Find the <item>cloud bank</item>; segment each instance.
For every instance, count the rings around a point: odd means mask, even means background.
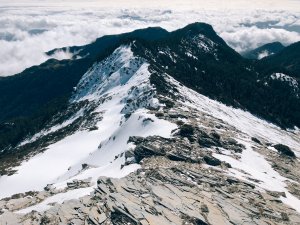
[[[98,37],[108,34],[114,34],[131,31],[135,29],[153,26],[160,26],[170,31],[174,30],[196,21],[210,23],[221,37],[232,47],[241,52],[258,47],[263,44],[275,41],[279,41],[286,45],[300,40],[300,10],[292,6],[295,2],[299,4],[299,0],[278,1],[274,0],[272,6],[265,10],[269,1],[263,1],[265,5],[261,3],[254,7],[254,3],[246,9],[242,4],[244,0],[235,0],[236,4],[230,5],[228,1],[220,1],[216,4],[217,0],[207,1],[208,2],[193,0],[185,1],[175,1],[169,4],[170,1],[162,1],[146,4],[139,4],[134,0],[116,4],[119,1],[113,1],[114,4],[101,1],[77,1],[45,1],[31,2],[33,1],[4,2],[0,0],[0,76],[6,76],[18,73],[31,66],[40,64],[50,58],[44,52],[57,48],[76,45],[82,45],[92,42]],[[55,52],[54,57],[58,59],[72,58],[69,52]],[[283,5],[280,10],[275,7],[280,1]],[[166,4],[161,6],[158,4]]]

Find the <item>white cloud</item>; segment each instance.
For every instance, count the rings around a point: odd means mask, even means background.
[[[253,49],[264,44],[273,42],[278,41],[286,45],[295,42],[300,41],[300,34],[296,32],[292,32],[282,29],[269,28],[265,29],[260,29],[255,26],[251,27],[240,27],[234,31],[230,32],[224,31],[219,34],[227,41],[227,43],[238,51],[241,52],[245,51],[249,49]]]
[[[260,53],[259,54],[257,58],[260,60],[261,59],[270,55],[270,53],[266,50]]]
[[[155,8],[159,9],[164,8],[170,8],[178,10],[203,9],[211,10],[246,9],[257,9],[280,10],[290,10],[294,11],[298,9],[299,5],[299,0],[252,0],[253,1],[245,0],[183,0],[138,0],[114,0],[110,1],[104,0],[17,0],[13,1],[9,0],[0,0],[3,4],[7,4],[15,6],[26,6],[30,5],[37,6],[53,6],[66,7],[64,6],[73,7],[84,7],[91,6],[89,7],[124,8]]]
[[[126,1],[115,0],[111,1],[95,0],[82,3],[82,0],[72,1],[29,1],[7,2],[0,0],[0,76],[10,75],[20,72],[28,67],[42,63],[49,58],[44,52],[61,47],[86,44],[103,35],[120,33],[150,26],[160,26],[169,30],[174,30],[196,21],[211,23],[217,32],[233,47],[240,52],[272,41],[280,41],[287,44],[300,40],[299,33],[283,29],[287,26],[300,24],[300,11],[275,10],[283,1],[275,0],[268,11],[255,10],[255,7],[261,8],[270,5],[270,1],[263,1],[264,5],[257,0],[257,6],[243,0],[228,1],[218,0],[204,1],[198,0],[176,1],[155,1],[138,1],[134,0]],[[294,1],[288,0],[280,7],[284,9],[293,8]],[[56,57],[60,59],[71,57],[68,52],[57,52]],[[245,3],[250,6],[245,9]]]
[[[52,57],[58,60],[72,59],[73,58],[73,54],[69,51],[69,48],[67,48],[66,51],[62,50],[59,50],[61,49],[55,51],[51,56]]]

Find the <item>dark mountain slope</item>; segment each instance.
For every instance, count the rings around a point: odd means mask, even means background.
[[[20,116],[21,117],[31,116],[37,112],[47,104],[56,98],[68,98],[73,88],[86,70],[85,65],[90,63],[85,59],[74,61],[65,60],[59,61],[52,59],[38,66],[33,67],[26,70],[20,74],[13,76],[0,79],[0,90],[2,97],[0,98],[1,112],[0,120],[2,121],[8,118],[16,117]]]
[[[122,43],[127,40],[136,39],[141,39],[149,41],[152,41],[165,38],[169,35],[169,32],[159,27],[148,27],[150,28],[136,30],[132,32],[116,35],[109,35],[96,39],[93,43],[83,46],[74,46],[67,49],[74,54],[81,57],[99,58],[104,51],[110,49],[112,51]],[[68,48],[64,48],[60,49],[55,49],[46,53],[51,56],[55,51],[60,50],[65,50]]]
[[[300,78],[300,42],[297,42],[285,48],[281,51],[278,53],[265,58],[259,62],[258,61],[259,69],[266,73],[276,72],[280,72],[287,73],[295,77]]]
[[[299,89],[295,89],[287,85],[283,82],[274,81],[270,79],[271,74],[263,73],[263,69],[258,69],[248,60],[243,58],[226,44],[214,31],[211,26],[199,23],[195,23],[177,31],[173,32],[167,40],[159,40],[150,43],[142,40],[135,50],[140,56],[145,57],[161,70],[169,74],[182,83],[200,93],[232,106],[245,109],[259,116],[283,127],[292,127],[295,125],[300,126],[300,114]]]
[[[278,53],[285,48],[280,42],[272,42],[274,43],[269,43],[255,49],[244,53],[242,54],[245,58],[252,59],[260,59],[264,57],[266,57],[270,55],[276,54]]]
[[[1,109],[0,114],[0,119],[1,123],[0,130],[0,149],[4,148],[5,146],[17,144],[24,136],[42,129],[46,121],[47,121],[60,110],[64,109],[72,92],[73,88],[78,82],[82,75],[86,70],[87,65],[89,65],[89,61],[85,59],[74,61],[63,61],[51,60],[39,66],[33,67],[24,71],[23,73],[10,77],[0,79],[0,91],[1,95],[0,102]]]

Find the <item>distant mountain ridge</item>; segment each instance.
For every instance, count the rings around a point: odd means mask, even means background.
[[[288,46],[276,54],[270,56],[263,59],[259,62],[257,63],[260,65],[259,69],[265,71],[263,72],[270,71],[279,71],[285,73],[287,73],[298,79],[300,78],[300,59],[299,61],[300,55],[300,41],[299,41]]]
[[[248,51],[244,53],[242,53],[242,56],[249,59],[259,59],[259,60],[265,57],[275,54],[279,53],[279,52],[285,48],[286,47],[279,42],[274,42],[272,43],[268,43],[253,50]]]

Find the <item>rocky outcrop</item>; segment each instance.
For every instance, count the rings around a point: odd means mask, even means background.
[[[274,147],[280,154],[294,158],[296,157],[295,154],[288,146],[280,144],[276,144],[275,146],[274,144]]]
[[[295,224],[300,223],[300,215],[293,210],[285,206],[279,199],[282,193],[266,192],[257,190],[254,185],[226,175],[220,170],[200,164],[171,160],[164,156],[153,156],[144,158],[141,169],[127,177],[120,179],[113,179],[105,177],[99,178],[96,189],[91,196],[84,197],[78,200],[69,200],[44,212],[38,212],[34,211],[22,217],[20,224],[115,224],[119,225],[128,224],[153,224],[157,225],[162,224],[219,224]],[[9,220],[10,213],[5,212],[0,221],[4,224],[5,218]]]
[[[132,154],[128,153],[135,158],[135,161],[131,161],[140,163],[143,159],[148,158],[159,156],[163,156],[173,161],[177,161],[193,163],[205,163],[212,166],[217,166],[221,165],[221,161],[212,156],[211,152],[203,149],[197,143],[191,143],[187,140],[181,138],[177,136],[171,139],[167,139],[157,136],[145,138],[139,137],[131,137],[128,142],[133,142],[136,146]]]
[[[68,182],[67,185],[68,189],[77,189],[81,188],[90,187],[91,185],[91,179],[79,180],[76,179],[71,182]]]

